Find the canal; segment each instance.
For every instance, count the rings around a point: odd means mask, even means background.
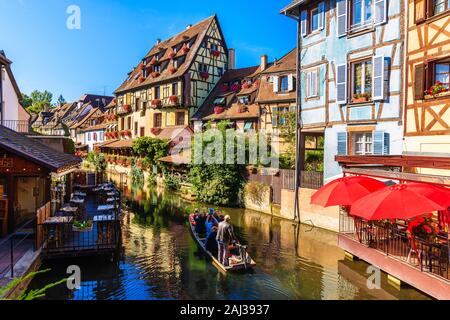
[[[203,205],[188,203],[173,193],[138,188],[125,192],[130,212],[125,216],[123,231],[123,253],[120,261],[114,262],[104,258],[51,261],[45,263],[41,269],[51,268],[51,272],[37,276],[31,284],[31,288],[39,288],[67,277],[66,270],[69,265],[78,265],[81,270],[81,289],[71,291],[64,284],[47,291],[45,299],[95,300],[112,299],[132,299],[136,300],[159,299],[354,299],[427,299],[423,294],[411,288],[396,289],[388,284],[386,275],[382,274],[381,289],[369,290],[366,284],[368,276],[366,263],[349,261],[344,258],[344,253],[337,245],[337,235],[321,229],[297,225],[292,222],[249,210],[221,208],[222,212],[231,216],[235,230],[242,242],[248,245],[248,251],[258,265],[254,271],[243,274],[222,274],[202,256],[191,236],[188,225],[188,213],[197,208],[207,208]]]

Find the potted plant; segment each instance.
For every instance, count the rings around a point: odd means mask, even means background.
[[[216,50],[211,50],[211,55],[214,57],[219,57],[220,55],[220,51]]]
[[[439,233],[439,229],[433,222],[432,218],[432,214],[430,214],[426,217],[422,216],[415,219],[409,223],[407,230],[407,234],[409,238],[413,240],[417,238],[430,242],[434,242],[434,241]]]
[[[170,59],[173,59],[176,55],[174,51],[172,50],[171,50],[168,55]]]
[[[186,54],[186,52],[187,54],[190,50],[186,43],[184,43],[181,49],[182,52]]]
[[[200,72],[199,74],[202,79],[207,80],[209,77],[209,73],[207,72]]]
[[[215,106],[214,109],[214,113],[216,114],[220,114],[224,112],[224,107],[220,106]]]
[[[161,106],[161,100],[159,99],[156,99],[152,100],[151,104],[153,107],[157,107]]]
[[[450,95],[450,91],[448,87],[446,85],[439,81],[436,81],[436,83],[428,89],[425,92],[425,98],[430,98],[442,96]]]
[[[140,63],[139,68],[141,71],[145,69],[145,65],[142,63]]]
[[[157,135],[160,133],[160,128],[152,128],[151,131],[152,134]]]
[[[174,67],[171,67],[169,70],[170,74],[172,74],[176,73],[178,69]]]
[[[365,92],[363,93],[357,94],[359,93],[353,94],[352,102],[355,103],[361,103],[369,101],[370,97],[370,93]]]
[[[74,232],[88,232],[93,230],[93,223],[91,220],[87,221],[80,221],[76,220],[73,222],[73,226],[72,228]]]
[[[177,104],[179,100],[178,97],[179,96],[173,95],[169,97],[169,102],[172,104]]]
[[[123,106],[123,110],[127,113],[131,111],[131,105],[127,104],[126,104]]]

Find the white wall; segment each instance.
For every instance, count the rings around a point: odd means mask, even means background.
[[[13,85],[9,76],[6,70],[2,68],[1,74],[2,72],[2,82],[3,98],[4,106],[2,111],[4,112],[3,116],[3,120],[19,120],[19,108],[22,108],[19,104],[19,98],[17,95]]]

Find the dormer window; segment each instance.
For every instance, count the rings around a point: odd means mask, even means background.
[[[211,51],[218,51],[218,45],[213,43],[211,45]]]
[[[219,97],[215,99],[213,103],[215,107],[216,106],[224,106],[225,104],[225,97]]]
[[[247,96],[243,96],[239,97],[239,103],[241,104],[248,105],[250,101],[250,97],[246,95]]]

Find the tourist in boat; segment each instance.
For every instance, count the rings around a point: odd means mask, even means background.
[[[206,218],[205,226],[206,228],[206,237],[208,238],[211,232],[212,232],[212,228],[215,226],[218,226],[219,222],[217,220],[214,215],[214,209],[211,208],[207,217]]]
[[[206,215],[203,211],[202,213],[196,215],[194,219],[195,223],[195,232],[200,236],[204,235],[206,231],[205,224],[206,219]]]
[[[229,252],[229,248],[230,244],[235,243],[236,239],[233,228],[230,223],[231,219],[230,215],[226,215],[223,221],[219,223],[217,235],[216,239],[218,242],[218,253],[219,261],[222,265],[227,266],[229,265],[229,258],[228,260]]]
[[[215,258],[218,258],[218,244],[216,239],[217,235],[218,228],[215,226],[213,226],[211,230],[211,232],[207,238],[205,246],[206,250],[210,252]]]

